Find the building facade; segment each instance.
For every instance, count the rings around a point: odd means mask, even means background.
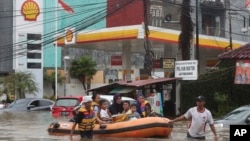
[[[7,0],[1,0],[0,3],[0,8],[2,9],[0,13],[0,33],[1,31],[0,38],[0,75],[5,75],[9,72],[13,71],[13,47],[12,49],[13,41],[13,17],[12,19],[13,13],[13,1]]]
[[[4,74],[13,70],[20,71],[26,70],[33,72],[41,90],[38,95],[40,98],[43,94],[43,88],[42,84],[43,80],[43,69],[63,68],[65,65],[64,56],[68,56],[72,59],[76,58],[82,55],[90,55],[97,61],[99,73],[99,78],[103,79],[97,83],[108,83],[110,79],[113,81],[126,78],[134,80],[140,77],[140,69],[143,69],[145,51],[143,47],[144,45],[143,24],[144,20],[143,1],[139,0],[129,1],[97,0],[88,1],[78,0],[60,0],[56,1],[46,0],[2,0],[0,5],[4,12],[1,12],[0,25],[0,29],[4,34],[0,34],[0,73]],[[249,41],[249,14],[245,7],[245,0],[230,1],[228,0],[199,0],[199,13],[198,17],[200,40],[200,52],[201,56],[200,60],[203,70],[216,64],[217,55],[225,51],[230,46],[230,36],[232,40],[233,49]],[[148,12],[149,16],[150,41],[155,55],[155,61],[164,58],[174,58],[178,59],[180,52],[178,48],[178,38],[180,31],[180,17],[182,0],[150,0],[150,4]],[[191,18],[195,24],[196,19],[196,1],[191,0]],[[68,31],[73,31],[72,41],[65,38],[56,43],[56,37],[64,37]],[[163,68],[154,68],[155,72],[167,77]],[[59,47],[55,51],[55,42]],[[128,68],[133,68],[130,72]],[[230,13],[229,9],[232,9]],[[69,61],[67,67],[69,67]]]
[[[39,91],[34,94],[26,94],[26,97],[38,97],[43,98],[43,40],[44,42],[43,35],[43,21],[44,23],[43,16],[44,10],[43,0],[31,1],[33,0],[14,0],[13,7],[13,44],[12,49],[13,47],[13,69],[17,72],[21,71],[22,72],[29,72],[33,74],[34,80],[37,84]]]

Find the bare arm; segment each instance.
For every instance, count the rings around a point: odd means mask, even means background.
[[[169,123],[172,123],[184,120],[185,119],[186,119],[184,115],[182,115],[178,117],[173,120],[170,120]]]
[[[70,136],[72,136],[75,130],[76,124],[78,123],[74,122],[71,130]]]
[[[218,139],[215,127],[214,128],[214,124],[212,124],[211,123],[210,128],[212,131],[215,137],[215,140],[219,140]]]
[[[104,123],[103,122],[97,114],[96,116],[96,121],[100,124]]]

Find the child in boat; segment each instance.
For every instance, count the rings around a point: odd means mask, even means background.
[[[129,115],[129,119],[137,119],[141,118],[139,113],[137,111],[137,107],[136,103],[132,103],[130,106],[131,114]]]
[[[111,114],[108,109],[108,102],[105,100],[100,100],[99,105],[100,103],[100,116],[101,120],[107,123],[111,123],[112,120],[111,115]]]
[[[122,114],[128,114],[126,115],[132,114],[130,107],[130,102],[126,100],[127,101],[123,101],[123,110]]]

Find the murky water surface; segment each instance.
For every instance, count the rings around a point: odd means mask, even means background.
[[[56,121],[67,121],[70,119],[65,117],[56,119],[52,117],[50,112],[46,111],[38,112],[6,112],[0,110],[0,141],[60,141],[81,141],[78,135],[71,138],[68,136],[54,136],[48,134],[47,129],[50,123]],[[92,139],[98,141],[164,141],[181,141],[186,140],[187,122],[179,122],[174,124],[174,128],[173,130],[171,139],[159,139],[149,138],[145,139],[125,138],[112,138]],[[219,136],[219,141],[229,141],[229,130],[225,129],[217,128],[217,132]],[[206,140],[211,141],[213,140],[213,135],[209,128],[205,131],[207,131]],[[83,139],[86,140],[88,139]]]

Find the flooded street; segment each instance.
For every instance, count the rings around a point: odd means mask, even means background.
[[[57,136],[49,135],[47,131],[49,124],[55,121],[68,121],[69,118],[60,118],[56,119],[52,118],[51,113],[47,111],[35,112],[10,112],[0,111],[0,141],[58,141],[78,141],[80,140],[79,136],[75,136],[71,140],[69,136]],[[187,122],[179,122],[174,124],[174,128],[172,134],[172,139],[153,139],[149,138],[145,139],[122,138],[123,141],[161,141],[165,140],[174,141],[181,141],[186,140]],[[219,136],[219,141],[229,141],[229,130],[221,129],[216,129]],[[121,141],[120,138],[107,138],[103,139],[92,139],[98,141]],[[206,140],[213,140],[213,134],[208,127],[207,133]],[[88,139],[83,139],[86,140]]]

